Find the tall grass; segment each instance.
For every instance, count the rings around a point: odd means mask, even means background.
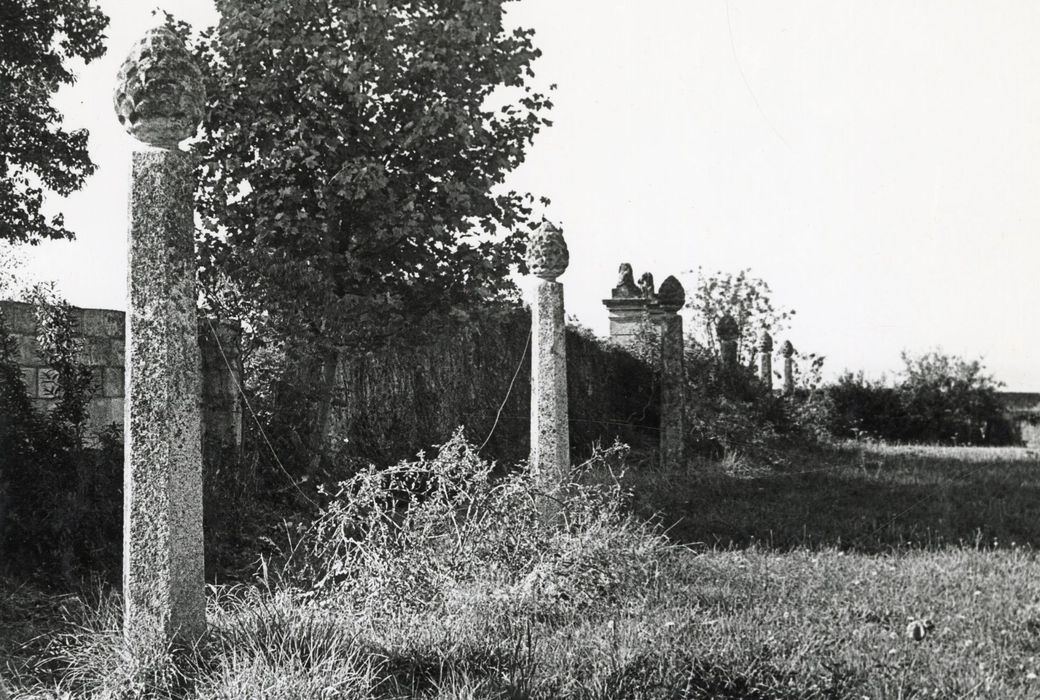
[[[848,503],[829,508],[806,494],[819,516],[799,524],[819,529],[826,517],[839,518],[826,529],[803,531],[793,517],[796,489],[770,495],[759,484],[779,485],[799,468],[766,473],[735,456],[690,474],[623,472],[621,448],[609,451],[579,469],[561,493],[546,494],[524,473],[502,476],[457,436],[436,455],[361,474],[329,490],[327,504],[317,520],[296,532],[276,559],[267,560],[256,585],[212,590],[207,638],[190,650],[128,645],[119,633],[118,599],[107,597],[66,614],[75,621],[17,680],[25,697],[186,698],[946,698],[965,697],[1030,698],[1040,696],[1040,569],[1035,526],[1013,545],[971,541],[919,547],[878,529],[871,546],[847,546],[858,522],[842,522]],[[813,458],[833,476],[888,492],[899,484],[962,484],[964,470],[976,470],[959,498],[980,508],[1011,482],[1033,483],[1035,464],[1016,456],[1009,460],[852,448]],[[687,534],[716,528],[724,517],[733,529],[772,528],[776,542],[756,538],[723,548],[681,541]],[[930,507],[908,516],[916,526],[950,534],[962,526],[931,520],[950,511]],[[658,519],[681,518],[667,533],[633,514],[653,500],[672,509],[657,509]],[[907,636],[907,624],[927,618],[934,623],[921,640]],[[540,518],[542,501],[556,497],[560,520]],[[745,484],[743,499],[728,493],[729,481]],[[863,506],[897,508],[878,496]],[[837,482],[823,482],[833,497]]]

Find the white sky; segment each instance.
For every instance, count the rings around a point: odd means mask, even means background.
[[[1014,390],[1040,390],[1040,320],[1029,311],[1040,296],[1036,234],[1040,229],[1040,44],[1040,4],[1027,0],[824,0],[739,2],[675,0],[519,0],[509,10],[519,23],[533,28],[544,55],[536,66],[539,81],[558,83],[554,127],[542,133],[511,185],[553,198],[550,216],[562,224],[571,250],[571,267],[563,277],[569,313],[603,333],[607,317],[602,305],[623,260],[658,279],[700,266],[735,271],[746,266],[771,284],[776,301],[799,312],[790,335],[797,348],[827,354],[830,376],[846,367],[878,374],[899,369],[899,350],[923,351],[935,347],[967,356],[984,356],[988,368]],[[73,304],[124,309],[126,178],[131,141],[117,124],[110,102],[114,76],[131,43],[153,24],[151,9],[161,6],[200,27],[216,20],[208,0],[101,0],[110,17],[109,54],[84,70],[79,83],[58,98],[70,126],[89,128],[97,173],[84,190],[60,204],[78,241],[44,244],[31,252],[30,272],[56,281]]]

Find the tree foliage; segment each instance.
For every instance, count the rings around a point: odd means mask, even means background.
[[[503,0],[217,0],[221,23],[202,37],[199,54],[208,67],[208,113],[197,149],[202,162],[198,206],[208,228],[200,238],[201,278],[211,305],[229,305],[259,328],[327,347],[359,346],[398,330],[425,313],[504,293],[511,264],[519,264],[527,229],[536,224],[534,197],[501,189],[505,175],[523,161],[526,148],[547,119],[550,100],[531,86],[531,64],[538,55],[529,29],[508,30],[503,23]]]
[[[862,373],[847,373],[826,390],[830,404],[830,431],[838,437],[870,437],[887,441],[942,444],[1003,444],[1010,440],[1012,431],[1004,418],[998,390],[1002,385],[986,372],[981,360],[968,360],[938,351],[932,351],[920,355],[902,354],[904,368],[900,380],[894,385],[866,379]]]
[[[915,439],[937,442],[971,443],[984,442],[988,427],[1000,420],[1002,411],[997,391],[1002,385],[986,372],[980,359],[970,360],[932,350],[917,357],[903,352],[904,376],[900,389]]]
[[[720,352],[716,329],[719,320],[727,313],[733,317],[740,331],[738,342],[738,357],[741,364],[751,367],[756,355],[756,344],[759,336],[764,329],[775,336],[787,328],[790,318],[796,315],[794,311],[773,305],[771,288],[763,279],[752,276],[749,268],[734,274],[720,271],[709,274],[699,267],[697,279],[692,292],[688,294],[686,307],[694,313],[689,335],[713,357],[719,357]]]
[[[51,98],[61,85],[75,82],[70,64],[78,59],[88,63],[104,54],[103,33],[109,19],[89,0],[49,0],[15,1],[5,0],[0,6],[0,124],[4,125],[0,133],[0,240],[35,243],[42,239],[71,238],[73,234],[65,226],[61,213],[48,217],[42,212],[45,192],[49,190],[64,196],[78,189],[95,168],[87,153],[87,133],[83,130],[66,131],[62,127],[62,116],[51,103]]]

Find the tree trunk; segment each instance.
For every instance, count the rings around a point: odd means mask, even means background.
[[[316,390],[317,405],[313,430],[311,437],[309,470],[311,474],[315,473],[327,455],[330,422],[331,420],[332,404],[338,373],[341,352],[337,349],[323,353],[320,367],[319,380]]]

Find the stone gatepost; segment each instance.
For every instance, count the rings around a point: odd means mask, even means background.
[[[546,221],[532,234],[528,248],[528,265],[531,273],[539,278],[532,303],[531,439],[530,468],[538,481],[548,490],[554,490],[565,482],[570,469],[565,322],[563,285],[555,281],[568,267],[569,255],[561,230]]]
[[[773,386],[772,363],[773,340],[768,331],[763,330],[758,340],[759,377],[768,391],[772,392]]]
[[[623,262],[619,268],[618,284],[612,289],[611,298],[602,301],[608,310],[610,327],[610,340],[631,351],[637,350],[641,340],[642,333],[649,320],[649,310],[652,299],[645,290],[635,284],[631,265]]]
[[[128,303],[126,318],[126,368],[123,577],[124,631],[128,639],[197,640],[205,631],[200,403],[200,357],[196,310],[197,296],[193,239],[193,158],[178,149],[178,143],[194,134],[203,114],[205,99],[201,73],[180,38],[166,26],[150,30],[133,48],[119,72],[114,101],[120,123],[145,146],[133,152],[130,185]]]
[[[673,276],[669,276],[662,284],[657,294],[658,306],[657,320],[661,335],[660,341],[661,349],[660,367],[661,372],[660,447],[662,466],[673,467],[683,466],[684,458],[684,425],[685,391],[683,326],[681,317],[677,312],[685,305],[685,291],[679,281]]]
[[[728,370],[734,369],[737,364],[737,343],[739,336],[739,328],[735,320],[731,315],[727,313],[719,320],[716,329],[720,344],[720,352],[723,367]]]
[[[781,354],[784,358],[783,369],[783,390],[784,394],[789,395],[794,392],[793,356],[796,350],[788,339],[781,346]]]

